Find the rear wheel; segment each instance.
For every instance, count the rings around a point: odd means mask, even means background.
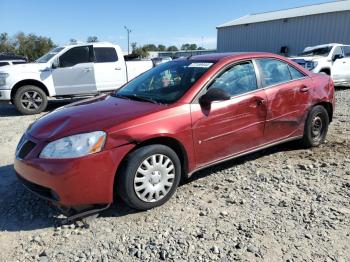
[[[304,129],[303,144],[307,147],[313,147],[318,146],[324,142],[327,134],[329,122],[329,118],[328,114],[326,110],[323,106],[319,105],[314,107],[313,107],[311,111],[309,112],[305,125]]]
[[[124,202],[131,207],[138,210],[147,210],[161,205],[168,201],[175,191],[179,184],[181,173],[181,163],[176,153],[168,147],[163,145],[148,145],[140,148],[134,151],[127,156],[119,173],[118,174],[118,186],[117,191]]]
[[[46,109],[47,105],[47,97],[44,91],[38,87],[37,86],[27,85],[28,86],[23,86],[19,88],[15,94],[15,95],[13,100],[16,107],[19,112],[25,115],[29,115],[36,114],[40,113]]]

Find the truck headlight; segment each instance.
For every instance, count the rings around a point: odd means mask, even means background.
[[[7,73],[0,73],[0,86],[6,85],[6,78],[10,75]]]
[[[46,145],[40,154],[40,158],[56,159],[75,158],[80,157],[99,152],[101,151],[104,145],[106,138],[106,133],[102,131],[95,131],[95,132],[79,134],[66,137],[57,140],[49,143],[50,144]]]
[[[307,62],[306,67],[308,70],[312,70],[317,67],[318,63],[317,61],[309,61],[311,62]]]

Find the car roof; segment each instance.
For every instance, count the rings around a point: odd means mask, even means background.
[[[248,57],[265,57],[263,56],[270,57],[276,57],[277,55],[271,53],[261,52],[230,52],[226,53],[216,53],[200,55],[197,55],[189,57],[188,59],[192,60],[201,61],[214,61],[216,62],[224,59],[228,59]]]

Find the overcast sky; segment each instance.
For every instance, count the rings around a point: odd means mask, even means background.
[[[127,45],[125,25],[129,27],[132,31],[130,35],[131,42],[136,42],[140,45],[149,43],[179,46],[184,43],[195,43],[206,48],[216,48],[216,26],[235,19],[241,16],[254,13],[270,11],[330,1],[317,0],[295,0],[291,1],[263,0],[247,0],[243,1],[223,0],[204,0],[200,1],[192,0],[180,0],[168,1],[152,0],[144,1],[140,0],[124,1],[108,0],[104,1],[72,0],[53,1],[43,0],[32,1],[26,0],[0,0],[0,32],[6,32],[12,35],[20,31],[27,33],[33,33],[49,37],[57,44],[65,44],[72,38],[85,42],[87,37],[92,35],[97,36],[100,41],[107,41],[120,44],[125,51]]]

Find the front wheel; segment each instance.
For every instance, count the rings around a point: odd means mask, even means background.
[[[13,100],[16,107],[19,112],[25,115],[29,115],[36,114],[40,113],[46,109],[47,105],[47,97],[44,91],[38,87],[37,86],[27,85],[28,86],[23,86],[19,88],[15,94],[15,95]]]
[[[327,134],[329,123],[329,118],[328,113],[324,107],[320,105],[319,105],[312,108],[307,117],[304,129],[304,135],[302,140],[303,144],[307,147],[314,147],[318,146],[324,142]]]
[[[118,186],[117,190],[120,196],[126,204],[135,209],[140,210],[147,210],[161,205],[168,201],[175,191],[180,181],[181,171],[181,163],[176,153],[169,147],[162,145],[148,145],[140,148],[130,153],[126,158],[120,171],[117,175],[118,182]]]

